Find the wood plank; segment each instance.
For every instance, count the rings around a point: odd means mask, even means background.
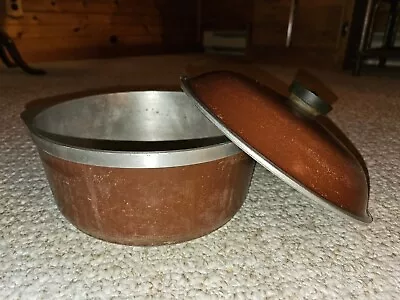
[[[320,47],[325,49],[339,47],[341,26],[346,5],[347,0],[324,0],[319,2],[303,1],[298,1],[293,27],[292,38],[292,45],[295,47]],[[272,0],[268,1],[260,0],[256,0],[254,6],[253,45],[280,45],[284,48],[286,39],[290,8],[290,1],[286,0]]]
[[[350,29],[352,25],[353,20],[352,20],[355,7],[355,1],[357,0],[346,0],[348,1],[344,1],[344,10],[343,12],[341,24],[348,23],[348,28],[347,33],[342,34],[342,27],[341,25],[340,31],[338,35],[338,43],[337,48],[335,52],[335,62],[338,66],[342,67],[344,63],[345,59],[346,49],[347,49],[350,37]]]
[[[255,0],[254,6],[252,36],[252,43],[256,46],[285,46],[287,31],[290,9],[290,2],[286,0],[271,0],[271,1]]]
[[[173,24],[165,26],[157,25],[152,25],[148,26],[142,25],[120,25],[98,24],[87,24],[83,25],[68,25],[46,26],[18,25],[13,25],[5,26],[4,28],[11,38],[15,40],[22,39],[62,37],[90,37],[100,33],[105,36],[126,36],[167,35],[172,37],[175,35],[182,35],[183,33],[194,34],[196,29],[194,27],[186,26],[179,26],[179,24]]]
[[[62,37],[47,39],[43,38],[35,39],[21,39],[16,41],[16,44],[24,58],[29,61],[36,61],[67,60],[94,57],[92,58],[115,56],[120,55],[120,52],[127,48],[142,47],[145,45],[160,45],[162,41],[161,37],[154,36],[134,37],[128,36],[120,37],[117,43],[112,44],[107,36],[94,36],[89,38],[79,37]]]
[[[165,53],[169,51],[189,51],[194,49],[193,43],[186,42],[193,39],[193,35],[177,37],[175,41],[165,41],[161,36],[146,36],[142,37],[130,36],[123,36],[118,38],[118,42],[114,44],[110,43],[109,37],[100,36],[96,36],[89,38],[75,37],[43,39],[25,39],[17,40],[16,44],[25,59],[29,62],[64,60],[84,59],[91,58],[100,58],[149,54],[156,54]]]
[[[53,0],[30,0],[25,2],[24,3],[24,10],[28,12],[66,12],[83,13],[87,12],[96,13],[109,13],[121,11],[126,13],[135,12],[140,12],[148,14],[159,14],[152,0],[147,1],[129,0]]]
[[[297,11],[293,28],[292,43],[293,46],[306,47],[314,47],[319,46],[327,48],[336,48],[340,31],[342,18],[344,7],[340,1],[338,3],[330,5],[325,3],[308,5],[304,4],[300,4]]]
[[[202,8],[202,18],[201,22],[204,29],[231,30],[240,30],[247,29],[248,25],[252,22],[253,5],[253,1],[245,0],[220,0],[216,1],[210,0],[203,0],[201,10]],[[196,2],[194,1],[187,1],[190,2]]]
[[[111,43],[108,36],[99,34],[89,37],[81,37],[77,36],[67,37],[40,38],[34,39],[24,39],[16,40],[16,44],[21,47],[21,52],[28,52],[32,49],[41,50],[47,52],[53,52],[62,49],[76,49],[80,47],[84,47],[89,48],[89,47],[98,46],[117,47],[121,45],[137,45],[142,43],[145,44],[152,44],[156,43],[160,44],[162,40],[161,36],[121,36],[116,43]]]
[[[290,7],[290,1],[255,1],[253,17],[253,21],[255,24],[260,23],[270,22],[277,23],[282,23],[286,28],[289,19]]]
[[[76,13],[85,12],[102,13],[107,12],[111,12],[116,11],[117,7],[115,1],[108,1],[100,0],[95,2],[93,1],[67,0],[31,0],[24,3],[24,10],[28,12],[78,12]]]
[[[84,14],[64,13],[27,13],[24,18],[19,19],[9,18],[5,18],[3,26],[6,28],[9,27],[19,27],[23,29],[36,26],[69,26],[74,28],[79,27],[86,27],[90,25],[97,26],[158,26],[160,27],[164,25],[169,26],[183,27],[184,26],[195,27],[196,23],[195,20],[189,17],[177,18],[172,18],[168,20],[165,20],[157,16],[153,17],[138,15],[133,16],[121,15]]]
[[[4,27],[6,31],[14,40],[21,39],[43,38],[64,37],[71,37],[75,36],[80,37],[89,37],[98,34],[100,31],[104,36],[117,35],[145,36],[159,33],[163,30],[158,26],[152,26],[150,31],[145,25],[136,25],[132,26],[120,25],[116,26],[112,25],[94,24],[87,24],[83,26],[66,25],[48,26],[33,26],[29,25],[25,26],[12,25]]]
[[[161,24],[162,19],[158,16],[152,16],[140,14],[129,15],[109,14],[83,13],[70,13],[48,12],[25,12],[23,18],[4,18],[4,24],[9,25],[49,25],[72,24],[81,25],[90,24],[115,24],[134,25],[141,24],[156,25]]]
[[[196,1],[174,0],[165,1],[161,0],[79,0],[30,0],[25,2],[24,3],[24,12],[58,12],[81,13],[105,13],[103,14],[117,13],[124,14],[137,13],[149,15],[158,15],[161,13],[165,13],[166,15],[189,14],[195,16]]]
[[[18,19],[4,18],[2,25],[15,41],[20,51],[28,61],[47,61],[51,60],[108,57],[135,54],[161,53],[173,49],[177,50],[193,49],[196,44],[196,1],[173,0],[29,0],[24,3],[24,17]]]
[[[254,24],[252,30],[252,39],[251,43],[256,46],[262,46],[260,45],[269,46],[271,45],[276,46],[284,46],[286,40],[287,28],[281,24],[271,23],[261,23],[257,24]]]

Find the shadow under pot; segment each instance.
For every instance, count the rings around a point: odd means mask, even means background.
[[[156,245],[182,242],[208,234],[230,220],[239,209],[245,200],[253,172],[255,162],[231,142],[209,121],[201,113],[183,92],[165,91],[136,91],[93,95],[46,105],[31,105],[21,115],[31,133],[32,138],[38,149],[53,195],[62,214],[77,228],[94,237],[111,242],[134,245]]]

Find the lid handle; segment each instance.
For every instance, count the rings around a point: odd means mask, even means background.
[[[328,112],[332,110],[332,106],[321,98],[314,92],[308,89],[301,84],[297,81],[293,81],[289,88],[290,95],[289,96],[292,105],[303,113],[308,115],[314,117],[327,114]]]

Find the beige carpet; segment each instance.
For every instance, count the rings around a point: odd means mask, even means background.
[[[364,76],[357,78],[341,73],[313,71],[337,93],[340,99],[330,115],[355,143],[366,160],[371,175],[371,192],[370,209],[375,221],[368,226],[352,223],[309,202],[302,196],[260,167],[256,169],[247,200],[237,215],[226,225],[208,236],[178,245],[150,248],[130,247],[111,244],[94,239],[80,232],[62,217],[54,203],[37,153],[19,117],[25,103],[32,99],[91,88],[142,83],[176,83],[184,65],[192,57],[171,56],[42,64],[49,74],[43,77],[28,76],[17,70],[0,69],[0,167],[0,299],[130,299],[134,298],[181,299],[266,299],[400,299],[400,86],[400,81],[382,77]],[[296,70],[274,67],[265,67],[288,82]]]

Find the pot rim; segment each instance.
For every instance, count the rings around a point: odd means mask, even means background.
[[[59,104],[92,96],[109,94],[155,92],[174,92],[186,95],[182,91],[174,88],[158,89],[140,89],[134,88],[130,90],[124,89],[98,92],[81,93],[79,97],[72,97],[78,93],[65,95],[60,99],[49,101],[46,105],[27,106],[20,116],[23,121],[30,132],[32,139],[39,150],[61,159],[78,163],[96,166],[120,168],[157,168],[176,167],[202,163],[225,158],[242,152],[242,150],[224,136],[222,132],[220,137],[210,138],[204,138],[200,139],[208,141],[206,145],[200,146],[189,142],[192,140],[175,140],[186,146],[178,147],[171,146],[175,141],[169,142],[164,141],[156,142],[152,142],[151,145],[156,150],[146,147],[147,142],[133,141],[125,141],[97,140],[97,142],[109,142],[109,144],[121,143],[119,145],[126,145],[133,144],[138,145],[144,150],[115,150],[111,148],[91,147],[92,143],[79,143],[91,140],[90,139],[80,138],[75,139],[71,142],[63,139],[64,135],[51,134],[37,128],[34,124],[35,117],[46,110]],[[168,145],[170,149],[163,149]]]

